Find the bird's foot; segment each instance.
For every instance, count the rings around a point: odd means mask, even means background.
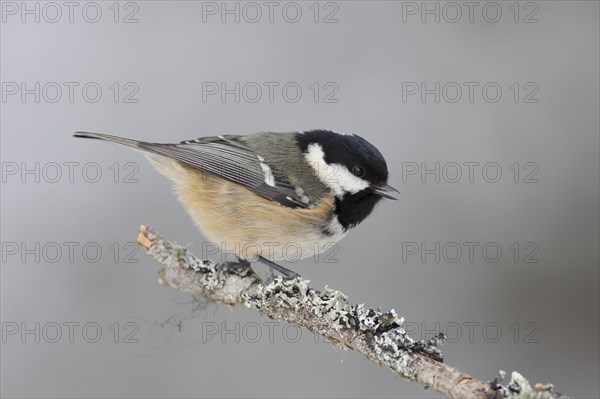
[[[268,266],[271,270],[271,275],[263,281],[262,286],[265,287],[271,284],[274,280],[276,276],[272,271],[276,271],[280,273],[283,280],[292,280],[301,276],[297,273],[282,266],[267,259],[262,257],[258,257],[258,261]]]
[[[247,269],[251,267],[250,263],[245,260],[239,259],[236,261],[226,261],[218,264],[216,269],[222,272],[232,272],[236,273]]]

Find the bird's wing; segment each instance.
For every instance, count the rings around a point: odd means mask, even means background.
[[[203,172],[207,172],[247,188],[254,193],[262,197],[290,208],[308,208],[306,198],[296,194],[296,187],[280,175],[267,164],[262,157],[251,149],[237,136],[231,136],[205,137],[186,141],[176,144],[166,144],[138,142],[138,147],[147,151],[174,159]]]

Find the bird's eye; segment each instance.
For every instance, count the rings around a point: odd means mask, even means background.
[[[361,167],[356,165],[352,167],[352,173],[356,176],[361,177],[365,174],[365,170]]]

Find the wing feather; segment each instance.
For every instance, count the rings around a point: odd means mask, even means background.
[[[256,194],[285,206],[293,208],[307,208],[308,206],[296,192],[296,188],[282,176],[280,176],[246,145],[239,140],[239,136],[220,136],[218,137],[207,137],[184,141],[178,144],[164,144],[140,142],[139,147],[148,151],[177,160],[200,171],[205,171],[237,184],[244,186]]]

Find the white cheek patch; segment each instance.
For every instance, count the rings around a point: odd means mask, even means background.
[[[345,191],[354,194],[365,189],[370,186],[368,182],[358,177],[353,174],[344,166],[335,164],[339,168],[336,174],[338,185]]]
[[[340,196],[346,193],[354,194],[368,187],[369,183],[351,173],[345,166],[338,164],[329,164],[325,162],[323,149],[319,144],[313,143],[308,146],[305,158],[316,173],[319,179],[334,192],[335,195]]]

